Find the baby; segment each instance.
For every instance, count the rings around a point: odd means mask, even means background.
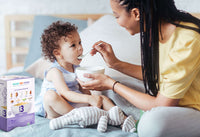
[[[107,111],[111,109],[111,108],[115,106],[111,100],[105,96],[91,95],[89,90],[85,90],[80,87],[76,79],[76,76],[74,72],[81,62],[81,59],[77,58],[83,54],[83,50],[80,37],[76,26],[68,22],[57,21],[52,24],[46,29],[44,31],[41,38],[41,43],[42,51],[44,58],[49,60],[53,62],[51,67],[45,71],[45,75],[41,89],[41,92],[39,96],[36,101],[36,114],[45,117],[49,119],[53,119],[64,115],[68,113],[75,108],[77,108],[90,105],[95,107],[102,108]]]
[[[77,58],[83,53],[83,49],[81,44],[81,40],[76,26],[68,22],[57,21],[52,24],[46,29],[44,31],[41,38],[41,43],[42,51],[44,58],[49,60],[53,63],[51,67],[47,70],[46,69],[45,75],[41,89],[41,92],[38,99],[36,101],[36,114],[45,117],[49,119],[55,118],[64,115],[70,111],[74,108],[84,106],[88,106],[88,104],[92,106],[101,107],[102,105],[102,97],[100,96],[90,95],[89,90],[85,90],[81,89],[81,88],[76,80],[76,76],[74,71],[79,65],[82,60]]]

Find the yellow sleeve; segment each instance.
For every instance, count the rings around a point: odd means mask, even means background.
[[[187,92],[196,76],[200,71],[200,38],[199,34],[196,33],[196,37],[192,36],[184,35],[176,41],[175,41],[173,46],[169,51],[167,55],[167,59],[165,61],[166,66],[160,74],[160,93],[165,96],[170,98],[177,99],[183,98],[186,92]]]

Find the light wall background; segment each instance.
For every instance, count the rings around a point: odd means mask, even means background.
[[[109,4],[109,0],[0,0],[0,60],[0,73],[4,71],[6,67],[5,64],[6,64],[5,60],[5,41],[4,22],[4,16],[8,14],[74,14],[78,13],[76,14],[103,13],[112,13],[112,11]],[[199,9],[200,1],[200,0],[175,0],[175,3],[178,9],[185,10],[191,12],[199,12],[200,14],[200,7]]]

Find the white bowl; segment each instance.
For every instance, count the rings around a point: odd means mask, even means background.
[[[80,78],[81,81],[85,81],[84,82],[92,80],[93,79],[84,77],[85,72],[86,73],[95,74],[104,74],[105,70],[105,68],[101,66],[98,66],[94,67],[77,67],[75,71],[76,74],[79,80]]]

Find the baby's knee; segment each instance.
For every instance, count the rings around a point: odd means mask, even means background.
[[[166,132],[168,126],[170,126],[170,124],[167,118],[168,117],[163,117],[163,112],[161,112],[156,108],[152,110],[144,113],[140,120],[138,124],[138,129],[137,127],[138,133],[138,135],[141,137],[162,137]],[[167,113],[166,111],[165,113]]]
[[[50,103],[57,101],[60,97],[55,91],[50,90],[46,92],[44,96],[44,102],[49,104]]]

